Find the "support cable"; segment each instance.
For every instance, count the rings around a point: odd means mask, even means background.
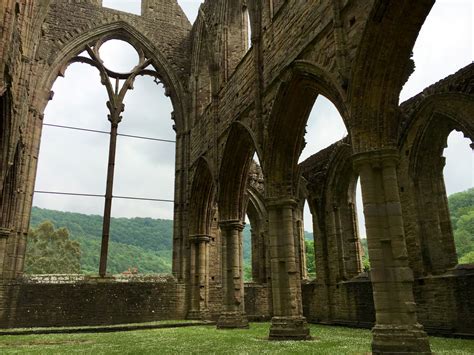
[[[98,130],[89,129],[76,127],[60,125],[45,123],[43,123],[43,126],[47,126],[52,127],[66,129],[82,131],[88,132],[105,134],[110,135],[110,132]],[[171,140],[149,137],[135,135],[123,134],[119,133],[116,135],[125,137],[132,138],[147,140],[162,142],[171,143],[176,143],[176,141],[172,140]]]
[[[34,193],[43,194],[62,195],[71,196],[92,197],[98,197],[103,198],[106,196],[104,195],[95,194],[77,193],[66,192],[50,191],[36,191],[35,189]],[[113,198],[120,199],[136,200],[147,201],[161,202],[174,203],[174,200],[166,199],[146,198],[142,197],[120,196],[112,196]]]

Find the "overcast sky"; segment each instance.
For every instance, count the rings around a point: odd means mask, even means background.
[[[473,61],[473,5],[471,0],[438,0],[421,31],[414,49],[415,71],[402,91],[401,102],[430,85]],[[78,132],[44,126],[36,186],[37,190],[76,192],[104,195],[105,189],[108,146],[109,137],[105,134]],[[140,140],[120,137],[118,143],[114,195],[118,195],[172,199],[174,190],[174,144]],[[67,70],[65,78],[59,78],[53,88],[55,95],[45,111],[45,122],[107,131],[111,128],[107,120],[107,96],[96,69],[83,64],[74,64]],[[122,122],[119,126],[119,132],[168,139],[174,139],[171,117],[172,106],[169,99],[165,97],[163,88],[148,77],[141,77],[136,81],[135,89],[127,94]],[[323,97],[319,97],[309,118],[306,137],[307,145],[302,154],[302,160],[342,138],[347,133],[341,118],[332,104]],[[474,156],[462,134],[452,133],[445,153],[447,160],[445,175],[448,194],[474,187]],[[46,208],[94,214],[103,214],[103,198],[71,197],[44,195],[36,194],[34,200],[34,205]],[[113,215],[131,217],[136,216],[173,219],[173,204],[122,200],[115,199],[113,203]],[[123,42],[107,42],[101,50],[101,55],[107,66],[123,70],[131,69],[138,61],[136,53]],[[102,5],[138,14],[140,13],[140,0],[104,0]],[[179,0],[180,5],[192,23],[195,19],[201,2],[197,0]],[[312,230],[310,214],[306,208],[305,217],[305,230]],[[359,191],[358,206],[362,218]],[[366,235],[362,226],[360,235]]]

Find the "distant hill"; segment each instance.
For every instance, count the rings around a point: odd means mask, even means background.
[[[121,273],[131,267],[137,267],[140,273],[171,273],[171,267],[173,221],[147,218],[111,218],[111,234],[109,247],[108,272],[113,273]],[[42,221],[49,220],[57,227],[64,227],[68,229],[72,240],[78,241],[81,246],[81,270],[85,273],[98,273],[102,231],[102,217],[97,215],[89,215],[51,210],[33,207],[30,226],[35,229]]]
[[[131,267],[137,267],[140,273],[171,273],[172,252],[173,221],[148,218],[111,218],[111,236],[109,248],[108,269],[109,273],[120,273]],[[69,230],[71,239],[79,242],[81,247],[81,270],[85,273],[98,273],[102,226],[102,217],[97,215],[88,215],[76,213],[57,211],[33,207],[31,218],[31,228],[35,227],[45,220],[50,220],[57,227],[64,227]],[[474,263],[474,188],[451,195],[448,199],[457,251],[460,263]],[[251,248],[250,227],[248,224],[243,232],[243,245],[244,263],[247,270],[251,266]],[[312,233],[305,232],[305,239],[310,242],[314,239]],[[367,259],[367,241],[363,239],[362,242]]]

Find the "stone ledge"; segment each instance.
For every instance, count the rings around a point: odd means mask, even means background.
[[[63,334],[86,333],[104,333],[124,331],[145,330],[153,329],[176,328],[196,326],[203,326],[214,325],[217,323],[210,321],[200,321],[198,322],[185,322],[169,324],[143,324],[108,326],[88,327],[84,328],[80,327],[76,328],[59,328],[37,329],[13,330],[0,331],[0,336],[13,335],[29,335],[52,334]]]

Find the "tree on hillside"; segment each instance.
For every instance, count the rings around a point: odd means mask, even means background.
[[[49,221],[45,221],[36,228],[29,231],[27,242],[27,246],[25,262],[25,273],[30,274],[53,274],[57,273],[64,274],[81,273],[80,262],[81,255],[80,244],[76,241],[69,240],[69,231],[65,228],[55,229],[53,224]]]
[[[472,210],[465,214],[458,217],[457,222],[454,229],[454,236],[456,248],[457,253],[459,258],[460,258],[474,250],[474,206]]]
[[[474,211],[474,187],[465,191],[452,194],[448,198],[448,203],[453,229],[455,229],[459,218],[464,215],[468,214],[470,211]]]

